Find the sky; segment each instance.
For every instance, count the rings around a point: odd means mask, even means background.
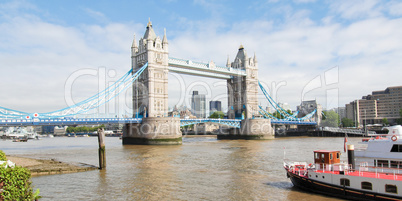
[[[48,112],[64,108],[94,95],[126,73],[131,67],[131,45],[135,34],[137,41],[144,35],[149,18],[157,35],[162,38],[165,28],[169,45],[169,56],[203,62],[212,61],[223,67],[229,58],[232,62],[241,44],[250,56],[257,55],[259,70],[259,79],[277,102],[287,103],[293,111],[302,100],[315,100],[327,109],[344,106],[348,103],[374,91],[383,90],[390,86],[400,86],[402,70],[402,1],[360,0],[351,1],[347,0],[328,1],[304,0],[258,0],[254,1],[212,0],[181,1],[177,0],[146,1],[124,0],[119,1],[93,0],[48,1],[44,0],[1,0],[0,5],[0,106],[26,112]],[[223,107],[227,107],[226,80],[213,79],[169,73],[169,106],[189,105],[192,90],[197,90],[207,95],[207,100],[222,100]],[[110,114],[122,115],[131,113],[131,90],[129,89],[103,110]],[[259,91],[259,104],[265,107],[269,103]]]

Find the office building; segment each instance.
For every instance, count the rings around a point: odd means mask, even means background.
[[[197,117],[198,118],[206,118],[206,102],[205,95],[203,94],[198,94],[198,91],[193,91],[192,97],[191,100],[191,113]]]
[[[368,124],[382,124],[385,117],[391,125],[395,123],[397,119],[401,118],[399,112],[402,107],[402,86],[396,86],[394,87],[389,87],[382,91],[374,91],[370,94],[361,98],[363,99],[353,101],[346,105],[346,117],[353,120],[358,128]]]
[[[210,103],[210,109],[209,107],[210,113],[210,115],[217,111],[222,111],[221,106],[221,101],[212,101],[208,102]]]

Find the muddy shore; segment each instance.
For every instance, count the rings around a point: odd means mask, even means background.
[[[15,156],[7,156],[7,159],[15,163],[16,165],[24,167],[30,170],[32,176],[50,175],[57,174],[71,173],[87,171],[94,170],[98,169],[98,167],[86,164],[78,163],[80,164],[72,164],[66,163],[52,159],[47,160],[30,158]]]

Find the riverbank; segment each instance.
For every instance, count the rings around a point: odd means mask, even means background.
[[[41,159],[36,159],[17,156],[11,156],[7,155],[7,159],[15,163],[16,165],[21,166],[30,170],[32,176],[50,175],[57,174],[73,173],[80,172],[88,171],[98,169],[98,167],[86,164],[72,164],[66,163],[52,159],[47,160]]]

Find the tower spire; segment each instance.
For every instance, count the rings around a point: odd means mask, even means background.
[[[230,59],[229,58],[229,54],[227,57],[227,62],[226,67],[231,67]]]
[[[162,41],[163,44],[167,44],[168,43],[166,33],[166,27],[164,30],[164,35]]]
[[[256,56],[256,53],[254,51],[254,59],[253,57],[254,63],[258,63]]]
[[[147,28],[152,27],[152,22],[151,22],[149,17],[149,21],[147,25]]]
[[[150,19],[149,17],[149,22],[148,22],[146,31],[143,38],[149,40],[154,40],[156,39],[156,35],[152,27],[152,21],[151,23]]]
[[[132,48],[138,48],[136,41],[135,34],[134,35],[132,44]]]

